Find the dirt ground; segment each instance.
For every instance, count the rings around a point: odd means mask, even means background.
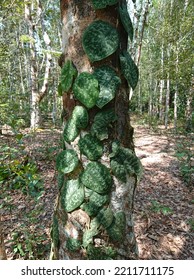
[[[179,163],[175,155],[175,147],[177,139],[173,135],[164,133],[155,133],[143,126],[135,126],[135,134],[134,138],[136,154],[141,160],[144,171],[137,188],[134,213],[135,231],[139,249],[139,259],[194,259],[194,231],[189,222],[194,219],[194,195],[191,190],[187,188],[181,177],[179,169]],[[60,130],[54,129],[53,130],[45,129],[40,131],[35,135],[26,136],[25,142],[26,150],[35,161],[44,184],[44,191],[39,202],[36,206],[32,200],[23,195],[18,191],[10,193],[11,197],[11,202],[14,206],[12,210],[2,209],[2,219],[5,236],[5,242],[8,259],[17,259],[19,254],[17,250],[13,251],[13,233],[21,228],[23,234],[16,243],[22,242],[25,238],[25,234],[32,232],[32,236],[36,236],[37,243],[42,246],[42,255],[39,256],[40,259],[47,259],[49,255],[49,240],[52,215],[56,196],[58,191],[57,189],[55,167],[55,157],[60,144]],[[37,211],[38,213],[35,219],[26,220],[26,216]],[[0,139],[1,143],[6,143],[8,138],[2,135]],[[37,244],[32,245],[39,251]],[[9,136],[9,144],[13,143]],[[23,225],[28,228],[24,231]]]
[[[140,158],[144,169],[144,173],[138,185],[135,202],[135,229],[139,250],[139,255],[140,259],[166,259],[194,259],[194,232],[189,223],[194,217],[194,203],[193,205],[194,193],[186,185],[181,177],[178,160],[175,156],[175,149],[178,138],[170,134],[159,133],[155,133],[147,128],[140,126],[135,126],[135,148],[137,156]]]

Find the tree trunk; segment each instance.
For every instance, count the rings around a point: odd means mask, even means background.
[[[125,5],[127,1],[120,1],[116,4],[103,9],[94,9],[90,1],[86,0],[80,1],[61,0],[61,12],[63,24],[63,54],[60,59],[60,66],[68,65],[70,60],[78,72],[78,76],[73,84],[73,91],[70,87],[63,95],[64,117],[64,149],[57,157],[58,180],[60,190],[57,199],[53,219],[51,234],[52,241],[51,254],[51,259],[128,259],[137,258],[138,252],[134,233],[133,212],[134,197],[137,180],[137,175],[141,168],[140,162],[134,154],[133,131],[129,120],[128,85],[120,70],[119,55],[123,50],[127,50],[127,41],[128,35],[121,24],[118,13],[118,7],[121,3]],[[76,91],[75,86],[82,74],[87,76],[100,69],[104,69],[105,65],[113,70],[120,79],[120,84],[115,97],[102,108],[86,104],[82,107],[83,99],[75,97]],[[92,63],[88,58],[82,46],[82,38],[84,30],[94,22],[100,25],[104,22],[109,22],[114,30],[116,29],[120,37],[119,49],[106,57]],[[65,175],[61,168],[60,158],[69,153],[77,152],[79,162],[73,171]],[[89,115],[89,122],[76,133],[76,124],[78,120],[73,124],[76,117],[75,112],[78,108]],[[95,146],[103,147],[101,155],[95,156],[84,141],[87,137],[93,140],[92,145],[95,151]],[[76,194],[79,199],[77,206],[73,205]],[[126,165],[130,157],[131,164],[127,171],[124,160]],[[104,185],[109,185],[109,190],[101,190]],[[76,136],[70,140],[75,131]],[[92,37],[96,34],[94,29]],[[136,166],[136,171],[132,168]],[[102,37],[102,46],[104,38]]]
[[[141,57],[141,53],[142,49],[143,38],[145,27],[149,11],[150,1],[151,0],[146,0],[144,1],[140,1],[140,7],[135,1],[134,6],[134,10],[135,15],[134,18],[135,18],[134,22],[135,26],[134,31],[134,35],[130,50],[132,54],[132,56],[138,67],[140,62]],[[129,100],[131,100],[133,95],[133,90],[132,88],[130,89]]]
[[[170,93],[170,75],[168,71],[167,76],[168,74],[167,79],[167,84],[166,95],[166,99],[165,114],[165,129],[169,128],[168,127],[169,119],[169,109]]]
[[[1,225],[1,214],[0,217],[0,260],[6,260],[7,258],[5,250],[4,242],[3,233]]]
[[[43,14],[41,2],[37,0],[36,4],[37,6],[37,11],[38,21],[40,20],[42,31],[43,39],[47,49],[45,56],[45,64],[44,77],[43,82],[41,87],[39,87],[39,82],[38,78],[39,74],[38,67],[38,62],[36,52],[36,48],[35,44],[36,40],[35,36],[36,30],[36,24],[34,19],[33,21],[33,17],[35,13],[35,6],[33,0],[32,3],[25,2],[25,18],[28,24],[28,30],[30,38],[30,69],[31,91],[31,101],[30,99],[31,107],[31,114],[30,118],[31,128],[35,129],[39,127],[41,123],[40,103],[48,91],[48,85],[51,66],[51,62],[52,58],[50,51],[51,50],[50,45],[50,40],[48,35],[46,29],[43,18]]]
[[[159,103],[159,117],[160,121],[163,121],[164,110],[163,107],[163,94],[164,84],[164,80],[160,80],[160,88]]]
[[[35,25],[32,19],[33,3],[31,3],[25,2],[25,18],[28,24],[28,31],[30,38],[30,82],[31,94],[30,103],[31,107],[30,120],[30,125],[32,129],[35,129],[39,127],[40,121],[40,112],[38,98],[38,70],[36,54],[35,45],[35,37],[34,39]]]
[[[192,130],[192,120],[193,108],[193,104],[194,88],[194,79],[191,80],[191,85],[189,90],[186,96],[187,97],[186,106],[186,130],[187,132],[191,132]]]

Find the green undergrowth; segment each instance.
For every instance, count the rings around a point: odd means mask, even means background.
[[[8,141],[0,147],[0,209],[2,213],[2,216],[7,215],[9,220],[9,225],[5,225],[4,233],[5,233],[5,241],[6,248],[10,248],[11,252],[10,254],[12,259],[44,259],[49,249],[46,241],[48,238],[43,227],[40,222],[40,218],[44,211],[42,199],[44,192],[43,180],[42,179],[36,162],[25,150],[26,146],[24,141],[25,135],[18,133],[11,138],[3,139]],[[14,216],[14,225],[12,222]],[[17,227],[13,226],[17,223]]]

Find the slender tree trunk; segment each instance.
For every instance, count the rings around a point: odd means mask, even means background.
[[[3,232],[1,224],[1,213],[0,216],[0,260],[6,260],[7,258],[7,257],[4,244]]]
[[[47,93],[48,91],[48,87],[49,79],[51,68],[52,59],[51,52],[51,41],[47,32],[46,31],[46,27],[44,21],[44,15],[42,7],[41,1],[37,0],[38,8],[40,16],[40,20],[42,31],[43,39],[46,47],[45,62],[45,67],[43,83],[41,88],[39,94],[38,102],[40,103],[41,101]]]
[[[136,2],[134,3],[135,15],[134,23],[135,23],[134,31],[134,35],[132,43],[130,49],[133,58],[137,66],[139,66],[140,61],[141,57],[141,52],[142,48],[143,38],[145,27],[148,15],[150,3],[150,0],[146,0],[144,1],[140,1],[140,5],[137,5]],[[133,90],[132,88],[130,89],[129,100],[131,100],[133,95]]]
[[[192,130],[192,121],[193,107],[194,91],[194,79],[191,80],[191,85],[189,90],[187,94],[186,112],[186,131],[191,132]]]
[[[136,241],[134,233],[133,212],[133,204],[137,179],[137,175],[133,172],[128,174],[123,182],[113,171],[113,163],[111,156],[116,159],[112,154],[114,145],[120,147],[119,150],[125,153],[132,153],[134,159],[137,159],[134,153],[133,136],[133,131],[129,121],[129,104],[128,87],[126,81],[120,71],[120,66],[118,62],[118,55],[121,50],[127,50],[127,34],[124,30],[119,19],[118,10],[119,3],[101,10],[94,10],[91,1],[61,0],[61,12],[63,24],[63,54],[60,59],[60,65],[62,66],[70,60],[77,70],[80,78],[82,72],[92,73],[96,69],[105,65],[115,69],[116,73],[121,77],[121,85],[114,99],[101,109],[95,106],[87,110],[89,115],[89,122],[87,127],[78,134],[77,138],[71,141],[67,140],[67,128],[72,119],[76,109],[81,106],[84,111],[81,103],[76,99],[71,89],[63,95],[63,104],[65,113],[64,146],[62,153],[68,153],[69,149],[77,152],[79,160],[78,168],[65,176],[59,172],[59,179],[60,190],[56,201],[51,234],[52,241],[51,256],[52,259],[128,259],[137,258],[138,253]],[[84,30],[92,23],[97,20],[108,22],[119,31],[120,39],[120,47],[121,49],[101,61],[91,63],[83,49],[82,44],[82,38]],[[91,135],[93,126],[97,118],[108,112],[114,112],[118,119],[111,118],[111,126],[106,124],[105,134],[101,139],[99,144],[103,146],[103,155],[99,160],[89,161],[89,155],[80,154],[80,142],[86,136]],[[84,179],[88,168],[96,166],[101,167],[111,174],[112,179],[110,183],[111,188],[107,201],[96,208],[96,201],[92,201],[91,195],[105,197],[96,190],[90,193],[90,188],[97,183],[98,180],[93,179],[93,183]],[[73,184],[76,179],[79,185],[80,180],[84,191],[83,198],[77,208],[67,211],[69,200],[65,197],[69,184]],[[96,174],[94,168],[87,176],[104,176],[101,172]],[[119,1],[125,5],[127,1]],[[106,181],[109,176],[107,172]],[[99,207],[99,211],[95,211]],[[90,204],[90,211],[88,208]]]
[[[179,94],[178,89],[179,91],[178,86],[178,80],[179,64],[179,48],[177,44],[176,53],[176,82],[175,87],[174,102],[174,128],[175,132],[177,129],[177,125],[178,111],[178,98]]]
[[[138,112],[141,116],[142,114],[142,91],[141,82],[141,78],[138,83]]]
[[[159,118],[162,122],[163,118],[163,112],[164,114],[163,110],[164,112],[163,105],[163,98],[164,82],[164,78],[163,80],[164,74],[164,45],[162,41],[161,52],[161,71],[162,79],[160,81],[160,88],[159,103]],[[162,6],[163,8],[163,5]]]
[[[138,37],[139,37],[137,50],[136,54],[136,58],[135,61],[137,65],[139,65],[141,56],[142,45],[144,32],[147,19],[149,10],[150,0],[146,0],[145,2],[144,0],[143,6],[143,10],[140,21],[138,33],[139,33]]]
[[[30,44],[30,53],[31,61],[30,66],[31,88],[31,118],[30,116],[31,123],[30,128],[35,129],[39,127],[41,122],[40,103],[48,91],[48,86],[49,78],[51,67],[52,56],[51,55],[50,39],[47,33],[43,18],[43,13],[42,8],[41,1],[37,0],[36,3],[38,5],[37,12],[38,10],[38,15],[42,30],[43,38],[45,44],[47,49],[46,51],[44,64],[45,66],[43,82],[40,88],[38,78],[39,73],[38,68],[38,62],[36,52],[36,48],[35,43],[36,39],[35,36],[36,28],[36,24],[33,20],[34,6],[33,0],[31,3],[26,2],[25,7],[25,18],[28,24],[28,29],[29,35],[31,39]]]
[[[31,124],[30,125],[32,129],[35,129],[39,127],[40,121],[40,112],[38,98],[38,70],[36,54],[35,45],[35,40],[34,35],[35,29],[35,25],[33,22],[32,15],[33,7],[33,3],[31,3],[25,2],[25,18],[28,24],[28,30],[30,38],[30,78],[31,86],[30,84],[31,92],[31,101],[30,99],[31,107],[31,113],[30,120]]]
[[[167,79],[167,85],[166,94],[166,98],[165,113],[165,129],[169,128],[168,127],[169,119],[169,109],[170,93],[170,75],[168,71],[167,76],[168,74]]]
[[[160,80],[160,88],[159,103],[159,118],[162,122],[163,118],[163,112],[164,114],[163,109],[163,94],[164,84],[164,80]]]

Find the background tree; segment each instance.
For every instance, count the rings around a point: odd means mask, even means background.
[[[58,81],[57,78],[59,75],[57,61],[60,54],[61,43],[60,30],[60,22],[58,21],[59,9],[55,1],[36,0],[30,1],[21,1],[17,0],[10,3],[7,1],[1,1],[0,22],[0,27],[1,31],[0,40],[0,56],[1,62],[0,77],[1,81],[0,85],[1,89],[0,93],[2,114],[0,120],[1,124],[7,123],[13,126],[20,120],[25,121],[25,125],[34,128],[39,125],[39,118],[52,114],[53,120],[56,119],[56,90]]]
[[[193,54],[192,50],[193,40],[193,30],[192,11],[194,7],[193,1],[157,1],[152,1],[153,4],[148,16],[148,24],[144,31],[144,42],[142,52],[142,59],[140,63],[140,80],[138,92],[132,101],[132,107],[136,109],[137,102],[144,112],[149,112],[149,118],[151,121],[159,119],[159,122],[167,127],[173,120],[175,129],[183,125],[187,128],[189,122],[192,127],[192,113],[193,99],[192,95],[193,63]],[[150,81],[148,86],[147,80]]]
[[[67,1],[61,0],[61,12],[63,24],[63,54],[59,62],[62,67],[61,80],[58,91],[63,95],[64,125],[63,137],[64,141],[64,149],[58,154],[57,161],[59,192],[54,213],[52,231],[52,251],[51,258],[56,259],[124,259],[137,258],[137,250],[133,226],[133,204],[137,178],[141,168],[140,163],[134,153],[133,132],[129,119],[129,94],[128,85],[135,89],[138,79],[138,69],[127,50],[128,35],[131,36],[132,28],[131,21],[128,14],[126,1],[109,0],[105,1]]]

